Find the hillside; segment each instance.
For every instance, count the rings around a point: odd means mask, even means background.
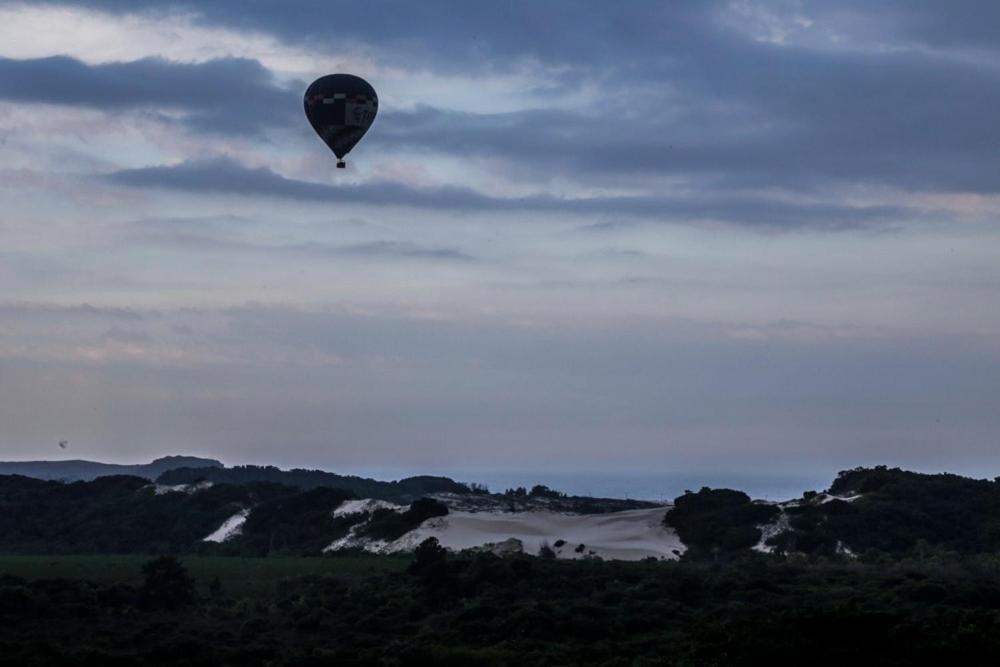
[[[422,496],[438,493],[466,494],[471,492],[468,486],[446,477],[434,476],[416,476],[394,481],[383,481],[355,476],[338,474],[320,470],[295,469],[282,470],[274,466],[243,465],[231,467],[208,467],[184,466],[165,471],[156,478],[157,483],[167,485],[178,485],[189,484],[204,480],[215,483],[238,484],[265,482],[274,483],[306,490],[324,487],[339,489],[363,498],[375,498],[409,503]]]
[[[0,551],[7,553],[188,553],[223,551],[228,554],[273,555],[288,554],[316,555],[333,540],[345,534],[350,522],[333,520],[332,511],[352,496],[347,492],[326,488],[306,491],[274,484],[202,485],[185,489],[164,489],[140,477],[110,476],[87,482],[60,483],[17,476],[0,476]],[[225,546],[206,540],[235,515],[245,514],[239,531],[232,531]]]
[[[706,489],[680,497],[665,518],[665,524],[676,529],[691,549],[691,556],[735,555],[754,549],[759,551],[827,556],[901,557],[934,551],[967,554],[983,554],[1000,552],[1000,483],[996,480],[973,479],[951,474],[925,474],[880,466],[873,468],[858,468],[841,472],[826,492],[806,491],[801,498],[781,503],[752,502],[747,495],[731,490]]]

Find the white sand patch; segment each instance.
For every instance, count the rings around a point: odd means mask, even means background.
[[[428,537],[434,537],[446,548],[456,551],[501,542],[510,538],[520,540],[526,553],[537,554],[543,543],[551,547],[559,558],[580,558],[591,556],[619,560],[638,560],[648,557],[675,559],[686,549],[674,531],[662,524],[667,507],[656,507],[593,515],[576,515],[545,511],[535,511],[515,513],[491,512],[453,512],[446,516],[431,519],[393,543],[365,546],[371,550],[386,552],[411,550]],[[556,542],[565,542],[557,547]]]
[[[848,495],[840,495],[822,494],[826,497],[821,500],[820,505],[835,500],[839,500],[850,503],[859,499],[864,495],[859,493]]]
[[[359,500],[351,500],[345,501],[333,511],[333,516],[338,517],[353,514],[373,512],[378,509],[390,509],[397,512],[405,511],[409,507],[404,505],[399,505],[386,501],[374,499],[361,499]]]
[[[206,480],[190,484],[167,485],[154,484],[154,494],[159,495],[175,492],[192,493],[209,488],[213,486],[213,482]]]
[[[856,554],[850,548],[850,547],[843,542],[838,539],[835,550],[837,554],[845,556],[849,558],[856,558]]]
[[[767,540],[791,529],[789,515],[785,512],[784,507],[780,507],[780,512],[772,523],[757,526],[761,533],[761,537],[759,541],[753,548],[753,550],[764,553],[772,553],[776,547],[766,544]]]
[[[239,534],[250,512],[250,509],[245,509],[227,519],[219,528],[209,535],[202,541],[221,543]]]

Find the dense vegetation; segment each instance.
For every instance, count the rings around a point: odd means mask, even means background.
[[[17,476],[0,476],[0,553],[69,554],[116,553],[212,553],[247,556],[320,555],[325,547],[348,533],[351,527],[369,519],[368,513],[334,517],[333,511],[353,495],[348,491],[325,487],[306,490],[270,483],[218,484],[192,492],[159,493],[146,479],[123,476],[102,477],[91,482],[60,483]],[[415,501],[409,510],[399,513],[385,510],[386,516],[371,522],[376,532],[401,535],[431,516],[446,514],[448,509],[436,501],[426,499]],[[221,545],[203,540],[228,519],[248,508],[252,508],[239,533]]]
[[[201,468],[182,467],[167,471],[160,475],[156,482],[169,485],[193,483],[202,480],[231,484],[245,484],[259,482],[267,482],[305,489],[328,487],[348,491],[361,498],[374,498],[398,502],[410,502],[422,496],[438,493],[450,493],[467,494],[472,492],[470,487],[446,477],[430,476],[417,476],[394,481],[382,481],[354,476],[341,475],[324,471],[300,469],[282,470],[273,466],[261,466],[247,465],[224,468],[211,467]]]
[[[949,474],[930,475],[878,467],[871,469],[855,469],[841,473],[831,486],[831,493],[849,496],[860,494],[854,501],[806,499],[798,506],[786,508],[792,530],[771,540],[780,550],[819,554],[828,554],[847,547],[855,553],[878,552],[900,555],[930,548],[951,550],[967,554],[1000,552],[1000,485],[996,481],[971,479]]]
[[[240,598],[271,597],[284,579],[312,575],[335,576],[346,579],[354,579],[404,570],[409,560],[408,555],[380,556],[360,554],[339,554],[334,557],[293,557],[283,556],[251,557],[235,557],[220,555],[187,555],[178,557],[195,580],[197,590],[201,591],[217,580],[229,596]],[[150,555],[23,555],[0,555],[0,574],[11,574],[28,580],[59,579],[86,581],[98,586],[118,584],[140,585],[143,579],[142,566],[151,559]]]
[[[148,480],[136,477],[120,476],[102,477],[90,482],[59,483],[16,476],[0,476],[0,550],[9,553],[87,553],[174,552],[189,549],[214,530],[245,504],[258,501],[283,492],[281,488],[217,486],[194,494],[174,493],[157,495]]]
[[[222,552],[256,556],[277,555],[317,555],[334,540],[346,535],[351,526],[364,517],[336,518],[331,514],[341,503],[353,497],[349,492],[336,489],[320,488],[303,491],[286,487],[279,487],[288,491],[267,499],[253,507],[239,534],[214,549]]]
[[[841,472],[827,493],[805,492],[800,500],[779,505],[751,501],[745,493],[728,489],[705,489],[678,497],[664,522],[675,529],[689,549],[687,558],[713,558],[737,556],[761,542],[763,526],[771,525],[773,534],[764,543],[780,553],[800,553],[812,555],[867,554],[868,561],[883,557],[899,558],[930,550],[954,551],[963,554],[1000,553],[1000,484],[995,480],[977,480],[949,474],[923,474],[882,467],[860,468]]]
[[[714,489],[704,488],[696,493],[688,492],[676,499],[673,508],[665,514],[664,523],[674,528],[689,551],[689,557],[711,557],[749,549],[761,541],[762,533],[759,526],[770,522],[779,514],[778,508],[772,505],[755,503],[743,492],[726,489]]]
[[[127,582],[30,579],[0,574],[0,655],[16,665],[322,665],[704,665],[995,664],[1000,657],[1000,561],[996,557],[956,558],[940,555],[877,566],[850,561],[791,559],[758,555],[721,564],[653,562],[554,561],[523,556],[505,560],[486,554],[455,557],[431,543],[422,546],[408,572],[378,573],[359,577],[311,576],[282,579],[265,591],[243,595],[210,580],[191,581],[186,571],[160,559]]]

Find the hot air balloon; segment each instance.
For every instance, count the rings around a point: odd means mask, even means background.
[[[331,74],[319,78],[310,85],[304,96],[305,113],[312,127],[338,158],[337,167],[343,169],[346,165],[343,159],[365,134],[374,121],[378,107],[378,99],[375,91],[366,80],[350,74]]]

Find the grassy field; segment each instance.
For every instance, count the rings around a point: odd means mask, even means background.
[[[351,578],[402,570],[408,564],[408,559],[391,557],[349,558],[252,558],[188,556],[181,559],[195,580],[198,591],[205,592],[210,581],[218,577],[226,594],[236,597],[266,596],[274,592],[276,585],[285,578],[312,574],[341,576]],[[106,584],[118,582],[135,585],[141,583],[141,567],[151,557],[134,555],[112,556],[44,556],[0,555],[0,574],[10,574],[32,580],[58,578],[85,580]]]

